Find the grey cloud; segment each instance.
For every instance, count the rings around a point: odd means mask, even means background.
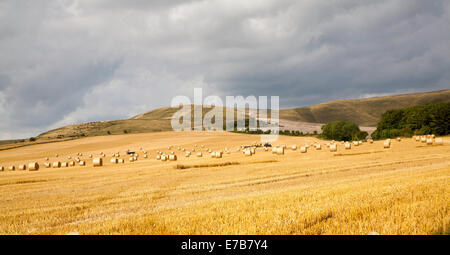
[[[447,27],[450,22],[450,5],[448,1],[395,0],[373,1],[350,0],[342,1],[287,0],[279,1],[158,1],[103,1],[68,1],[0,1],[0,118],[7,120],[0,124],[0,139],[35,134],[60,125],[86,121],[123,118],[157,107],[169,105],[172,97],[180,94],[192,96],[194,87],[203,87],[205,94],[228,95],[279,95],[284,108],[318,103],[333,99],[356,98],[371,94],[384,94],[445,89],[450,88],[450,34]]]

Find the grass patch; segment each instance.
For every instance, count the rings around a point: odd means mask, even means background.
[[[45,182],[49,181],[46,179],[36,179],[34,180],[20,180],[9,182],[4,183],[0,183],[0,186],[12,185],[19,184],[37,183],[41,182]]]
[[[214,167],[220,167],[234,165],[240,165],[240,163],[238,162],[223,162],[223,163],[205,164],[197,164],[191,165],[177,164],[175,167],[175,169],[182,169],[197,168]]]
[[[342,154],[344,153],[337,153],[333,155],[335,156],[348,156],[363,155],[377,153],[382,153],[387,151],[372,151],[370,152],[366,152],[352,153],[348,153]]]
[[[177,169],[183,169],[198,168],[217,167],[221,167],[235,165],[246,165],[251,164],[266,163],[270,163],[279,162],[276,160],[267,160],[263,161],[258,161],[242,163],[240,162],[226,162],[218,163],[198,164],[188,165],[182,164],[178,164],[173,168]]]

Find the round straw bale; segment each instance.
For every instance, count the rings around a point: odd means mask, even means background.
[[[321,144],[320,143],[318,144],[315,145],[316,150],[321,150]]]
[[[430,137],[429,139],[428,137],[426,141],[427,145],[432,145],[433,143],[433,138]]]
[[[334,143],[329,145],[331,146],[328,148],[330,148],[330,152],[336,152],[337,150],[337,144]]]
[[[162,155],[161,157],[161,161],[167,161],[168,160],[168,156],[166,155]]]
[[[359,144],[358,141],[353,141],[353,145],[356,146],[360,145]]]
[[[300,148],[300,152],[303,153],[307,153],[307,147],[303,146],[301,147]]]
[[[93,161],[93,166],[95,167],[99,167],[103,166],[103,162],[102,158],[94,158]]]
[[[31,162],[33,163],[29,163],[28,166],[29,171],[35,171],[39,170],[39,164],[36,162]]]
[[[26,168],[27,168],[25,164],[22,164],[18,166],[18,170],[26,170]]]
[[[177,156],[173,154],[171,155],[169,155],[169,160],[172,161],[176,161],[177,160]]]
[[[252,152],[249,150],[245,150],[244,154],[246,155],[244,156],[252,156]]]
[[[390,140],[385,140],[383,144],[384,148],[390,148]]]
[[[435,140],[435,144],[438,145],[443,145],[443,139],[441,138],[436,138]]]
[[[45,161],[48,161],[50,159],[47,157],[46,156]]]
[[[157,160],[161,160],[161,155],[157,155],[156,158]]]
[[[85,161],[80,161],[79,164],[81,166],[85,166]]]
[[[53,169],[54,168],[60,168],[61,167],[61,163],[58,161],[54,162],[52,164]]]
[[[272,152],[273,154],[277,154],[278,148],[276,147],[272,147]]]
[[[118,163],[118,159],[116,158],[111,158],[110,161],[110,163],[117,164]]]
[[[51,166],[52,165],[48,162],[45,162],[44,165],[46,168],[50,168]]]
[[[71,156],[66,157],[69,159],[71,159]]]
[[[15,166],[10,166],[9,165],[8,170],[13,171],[15,170]]]
[[[279,147],[277,150],[277,155],[284,155],[284,147]]]
[[[202,152],[198,152],[197,155],[197,157],[202,157]]]
[[[222,152],[220,151],[216,152],[215,153],[215,158],[222,158]]]
[[[422,143],[426,143],[427,142],[427,138],[425,137],[421,137],[421,141]]]
[[[297,148],[297,146],[296,145],[292,145],[291,148],[292,150],[296,150]]]
[[[68,167],[68,163],[66,162],[62,162],[61,165],[61,167]]]
[[[69,164],[69,166],[75,166],[75,162],[74,161],[70,161]]]
[[[116,161],[119,163],[123,164],[124,163],[124,159],[120,158]]]
[[[89,158],[92,158],[94,156],[91,154],[89,154]]]
[[[0,166],[0,171],[4,171],[4,167],[2,166]]]
[[[401,138],[399,137],[397,137],[397,141],[400,142],[401,140]]]
[[[130,157],[129,160],[130,162],[134,162],[134,160],[135,162],[134,157]]]

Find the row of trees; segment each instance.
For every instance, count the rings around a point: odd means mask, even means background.
[[[279,135],[296,136],[306,136],[317,135],[317,131],[315,131],[311,134],[312,133],[304,133],[298,130],[279,130]],[[271,134],[271,130],[268,130],[264,131],[260,129],[254,130],[250,130],[247,128],[243,130],[239,130],[235,129],[234,131],[231,131],[237,133],[256,134]]]
[[[394,110],[387,111],[382,117],[377,126],[376,131],[371,135],[375,139],[379,139],[392,138],[400,136],[406,137],[410,137],[414,135],[423,135],[427,134],[444,135],[450,134],[450,103],[439,103],[435,104],[430,104],[421,106],[417,106]]]

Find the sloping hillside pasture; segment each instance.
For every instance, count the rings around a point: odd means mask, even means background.
[[[348,121],[353,122],[359,125],[361,129],[369,133],[373,132],[383,113],[389,110],[432,103],[450,102],[450,90],[410,94],[378,97],[349,100],[340,100],[327,102],[315,105],[290,109],[280,109],[279,116],[281,129],[286,130],[298,130],[305,133],[314,131],[321,132],[320,127],[325,123],[336,121]],[[48,131],[38,136],[38,140],[45,140],[57,138],[75,138],[87,136],[100,136],[109,134],[140,133],[167,131],[172,131],[171,121],[172,117],[179,109],[177,108],[163,107],[133,117],[129,119],[122,120],[102,121],[71,125]],[[203,108],[203,115],[212,109],[210,108]],[[193,107],[190,112],[193,119]]]
[[[411,139],[393,140],[391,149],[383,149],[383,141],[369,142],[345,151],[343,144],[338,144],[338,151],[333,153],[323,144],[329,142],[310,137],[293,137],[283,136],[274,144],[301,145],[322,142],[322,150],[315,150],[311,145],[306,153],[286,149],[285,155],[276,155],[258,148],[255,155],[248,157],[237,151],[238,146],[259,142],[259,136],[222,132],[160,132],[156,133],[90,137],[70,141],[29,146],[0,152],[0,167],[38,161],[41,166],[40,171],[0,171],[0,234],[63,234],[74,232],[81,234],[365,234],[372,232],[383,234],[450,234],[450,137],[444,137],[444,146],[429,146]],[[63,168],[44,168],[45,157],[50,157],[49,162],[68,161],[67,156],[74,156],[81,151],[88,165]],[[144,159],[141,152],[138,161],[130,163],[123,153],[127,149],[138,151],[141,146],[148,151],[149,159]],[[169,153],[169,144],[178,157],[176,162],[163,162],[155,159],[157,150]],[[105,152],[104,167],[93,168],[89,154],[98,155]],[[183,152],[177,150],[178,145],[191,151],[196,144],[196,151],[202,150],[204,157],[185,157]],[[222,151],[227,146],[231,152],[218,159],[210,157],[205,148]],[[112,154],[119,151],[126,164],[109,164]]]

